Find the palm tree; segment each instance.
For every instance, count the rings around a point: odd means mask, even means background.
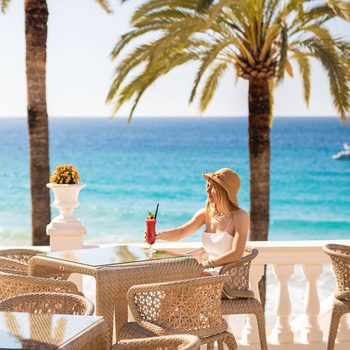
[[[267,240],[269,220],[270,156],[270,130],[272,118],[272,101],[274,85],[282,83],[285,73],[293,76],[292,62],[296,63],[302,77],[305,101],[308,105],[310,94],[311,59],[319,60],[328,75],[333,103],[344,122],[350,107],[350,42],[332,34],[326,25],[331,19],[340,18],[350,21],[350,6],[348,2],[339,0],[286,0],[201,0],[199,4],[192,0],[148,0],[135,11],[132,18],[133,28],[121,37],[111,54],[113,60],[118,59],[126,45],[131,45],[128,54],[119,61],[115,70],[115,75],[107,99],[114,107],[114,114],[127,101],[134,100],[129,116],[130,122],[135,109],[144,93],[153,82],[173,69],[190,61],[199,61],[199,66],[189,100],[191,103],[197,95],[200,84],[199,105],[201,112],[205,111],[215,92],[221,78],[228,68],[234,68],[237,77],[248,80],[250,179],[250,192],[251,240]],[[141,37],[146,38],[141,45]],[[134,76],[129,79],[131,71]]]
[[[49,238],[46,234],[46,226],[50,221],[50,204],[49,189],[45,187],[49,179],[49,147],[48,120],[46,96],[46,49],[47,35],[48,9],[46,0],[25,0],[24,4],[25,8],[25,24],[26,58],[27,96],[28,130],[29,134],[30,164],[31,197],[32,215],[32,245],[45,245],[49,244]],[[111,12],[109,5],[108,0],[96,0],[106,12]],[[10,0],[1,0],[1,9],[4,13],[8,7]]]

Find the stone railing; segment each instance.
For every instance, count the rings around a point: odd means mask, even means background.
[[[248,246],[254,246],[259,250],[259,254],[253,262],[250,275],[251,288],[258,296],[258,282],[263,274],[265,265],[267,265],[266,315],[269,349],[298,350],[296,349],[319,350],[326,349],[331,310],[335,285],[334,277],[330,268],[330,259],[321,248],[329,241],[260,241],[258,242],[248,242]],[[255,316],[248,316],[245,323],[244,318],[236,319],[232,316],[228,320],[230,327],[238,341],[239,349],[260,349]],[[342,317],[337,336],[336,350],[350,350],[350,331],[347,317]],[[191,248],[200,247],[198,243],[172,243],[159,244],[161,246],[175,248]],[[350,245],[350,240],[346,241],[337,241],[337,243]]]

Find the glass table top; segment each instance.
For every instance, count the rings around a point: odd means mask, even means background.
[[[134,245],[119,245],[119,246],[95,248],[89,248],[85,249],[54,252],[49,253],[45,256],[56,259],[77,263],[94,267],[111,266],[121,264],[143,262],[143,261],[164,259],[185,257],[189,257],[191,255],[186,254],[185,250],[153,249],[152,254],[148,255],[148,247],[146,248]]]
[[[19,312],[0,312],[0,348],[3,349],[48,349],[46,350],[56,349],[60,346],[68,342],[73,338],[102,319],[100,316],[87,316],[39,314],[34,314]]]

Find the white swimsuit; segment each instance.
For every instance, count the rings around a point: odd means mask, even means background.
[[[203,247],[208,254],[209,258],[213,259],[218,257],[218,256],[222,255],[232,249],[233,236],[226,231],[214,233],[209,233],[205,231],[202,234],[202,241]]]
[[[209,258],[212,259],[216,258],[231,250],[232,248],[233,237],[229,232],[228,234],[228,229],[232,222],[232,217],[225,231],[215,232],[217,233],[210,233],[203,230],[202,237],[202,244],[204,249],[207,253]],[[212,274],[216,274],[222,267],[218,267],[209,270]]]

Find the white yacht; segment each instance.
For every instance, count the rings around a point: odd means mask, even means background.
[[[331,157],[334,159],[340,160],[344,160],[346,159],[350,160],[350,146],[346,143],[344,143],[343,146],[343,150],[340,151],[336,154]]]

